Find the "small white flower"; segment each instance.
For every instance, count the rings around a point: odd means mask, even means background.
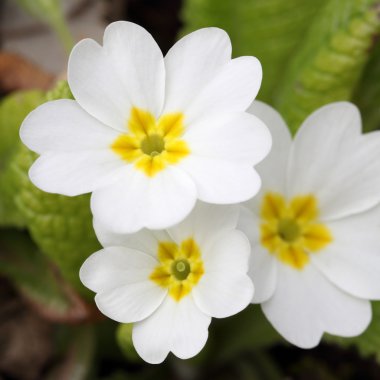
[[[68,82],[76,100],[59,100],[46,103],[31,113],[21,127],[21,139],[31,149],[41,155],[33,165],[29,174],[33,183],[44,191],[72,196],[92,192],[91,205],[94,216],[116,233],[135,232],[142,228],[163,229],[183,220],[193,208],[197,199],[214,204],[231,204],[246,200],[257,194],[261,181],[252,166],[264,158],[270,149],[271,139],[268,130],[258,118],[245,112],[259,90],[262,76],[261,65],[255,57],[231,58],[231,44],[227,34],[222,29],[206,28],[190,34],[176,43],[164,58],[156,42],[146,30],[132,23],[121,21],[109,25],[105,30],[103,47],[90,39],[79,42],[71,53],[68,66]]]
[[[261,192],[243,208],[239,224],[250,240],[252,248],[250,273],[255,282],[255,294],[252,303],[261,303],[263,312],[272,324],[287,340],[300,347],[309,348],[318,344],[324,332],[345,337],[358,335],[364,331],[371,319],[371,308],[369,299],[380,299],[380,208],[376,206],[380,200],[380,132],[361,135],[360,114],[355,106],[347,102],[336,103],[323,107],[306,119],[293,141],[284,122],[278,113],[263,103],[255,102],[249,111],[265,120],[273,135],[273,148],[267,159],[257,167],[263,181]]]
[[[198,203],[191,214],[180,224],[167,230],[151,231],[144,229],[133,235],[111,233],[95,220],[95,229],[104,249],[95,253],[86,260],[80,271],[80,277],[85,286],[97,293],[95,300],[100,311],[112,319],[124,323],[134,323],[132,336],[134,345],[140,356],[149,363],[161,363],[171,350],[178,358],[189,358],[197,354],[206,343],[211,317],[222,318],[238,313],[250,303],[253,295],[253,283],[247,274],[249,261],[250,246],[245,234],[235,229],[238,221],[239,206],[214,206],[202,203]]]

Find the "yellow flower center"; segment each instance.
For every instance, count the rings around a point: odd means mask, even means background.
[[[332,242],[333,238],[328,228],[323,224],[318,221],[318,213],[317,200],[313,195],[297,196],[287,202],[282,195],[275,193],[267,193],[263,199],[261,210],[261,220],[260,231],[261,235],[260,240],[262,245],[271,253],[284,263],[300,270],[310,261],[309,254],[319,251]]]
[[[178,245],[173,242],[159,242],[158,249],[158,258],[160,263],[153,271],[150,276],[150,279],[161,287],[168,288],[169,294],[174,300],[179,301],[191,292],[192,288],[199,282],[204,273],[204,268],[200,250],[197,244],[192,237],[183,241]]]
[[[190,151],[185,141],[181,139],[184,132],[184,117],[182,113],[172,113],[164,115],[157,120],[150,112],[133,107],[128,122],[128,129],[129,133],[122,134],[115,140],[111,146],[112,150],[122,157],[127,163],[134,163],[136,168],[143,171],[147,176],[152,177],[164,169],[169,165],[176,164],[190,153]]]

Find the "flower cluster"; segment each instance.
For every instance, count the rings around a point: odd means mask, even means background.
[[[269,106],[254,100],[260,88],[262,74],[260,62],[254,57],[231,58],[231,44],[226,32],[216,28],[201,29],[179,40],[164,57],[150,34],[139,26],[128,22],[116,22],[106,28],[102,47],[89,38],[79,42],[72,51],[68,66],[68,82],[76,100],[56,100],[40,106],[27,117],[20,130],[21,140],[40,156],[30,169],[30,180],[43,191],[73,196],[90,192],[95,231],[104,248],[90,256],[81,267],[80,276],[82,283],[96,293],[95,302],[102,313],[121,323],[133,323],[133,344],[142,358],[151,363],[161,363],[170,352],[183,359],[196,355],[206,343],[211,317],[224,318],[240,312],[250,303],[259,303],[267,318],[283,337],[299,347],[312,347],[318,344],[324,332],[342,336],[354,336],[364,331],[371,319],[370,299],[380,299],[380,283],[377,279],[380,272],[380,169],[380,131],[362,136],[360,115],[355,106],[345,102],[328,105],[313,113],[303,124],[293,140],[280,115]]]

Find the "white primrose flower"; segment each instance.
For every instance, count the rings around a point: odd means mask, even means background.
[[[261,65],[255,57],[231,58],[231,44],[228,36],[223,30],[216,28],[202,29],[188,35],[175,44],[164,58],[157,44],[148,32],[137,24],[121,21],[110,24],[105,30],[103,46],[90,39],[83,40],[74,47],[68,63],[68,81],[75,99],[51,101],[39,107],[28,116],[21,127],[21,140],[32,150],[41,155],[28,172],[32,182],[44,191],[72,196],[92,192],[91,205],[93,215],[115,233],[135,232],[142,228],[162,229],[182,221],[193,208],[197,199],[214,204],[232,204],[247,200],[259,192],[260,178],[252,167],[264,158],[270,149],[271,139],[266,126],[255,116],[245,112],[258,92],[262,77]]]
[[[84,285],[97,293],[95,299],[97,305],[101,312],[114,320],[124,323],[134,323],[132,337],[134,346],[141,357],[149,363],[161,363],[171,350],[178,358],[184,359],[192,357],[198,353],[206,343],[211,317],[222,318],[230,316],[244,309],[251,301],[253,294],[253,284],[247,273],[249,264],[250,247],[247,237],[240,231],[236,230],[238,220],[239,206],[216,206],[199,202],[191,213],[183,222],[167,230],[153,231],[144,229],[135,234],[117,234],[111,233],[95,220],[94,225],[98,238],[105,248],[95,253],[86,260],[80,271],[80,278]]]
[[[252,303],[261,303],[262,310],[271,323],[288,341],[302,348],[311,348],[318,344],[324,332],[345,337],[355,336],[363,332],[371,320],[371,307],[369,299],[380,299],[380,208],[376,206],[380,200],[380,131],[362,135],[360,114],[355,106],[346,102],[334,103],[321,108],[308,117],[299,130],[293,141],[283,119],[275,110],[260,102],[255,102],[249,110],[264,120],[270,129],[273,137],[273,148],[268,158],[257,167],[263,182],[261,192],[242,209],[239,226],[249,237],[252,247],[250,274],[255,282],[255,294]]]

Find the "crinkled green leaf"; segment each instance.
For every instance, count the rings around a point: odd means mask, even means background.
[[[34,90],[24,91],[15,92],[7,96],[0,101],[0,131],[1,135],[0,144],[0,171],[2,171],[7,164],[11,155],[17,148],[19,140],[19,128],[22,122],[29,112],[42,103],[46,97],[42,91]]]
[[[311,1],[299,0],[223,0],[185,0],[183,11],[183,18],[185,25],[182,35],[202,27],[216,26],[225,29],[231,37],[234,56],[253,55],[259,58],[262,64],[264,73],[262,86],[259,94],[259,98],[270,103],[277,86],[283,75],[286,66],[289,60],[298,49],[306,31],[315,16],[317,10],[322,7],[326,0]]]
[[[49,91],[46,95],[46,100],[49,101],[60,99],[72,99],[74,98],[70,88],[66,80],[62,80],[58,82],[57,82],[54,88]]]
[[[86,258],[100,247],[92,227],[92,216],[89,204],[90,196],[86,195],[75,197],[68,197],[44,192],[35,187],[29,180],[28,171],[37,156],[20,143],[20,147],[9,167],[9,182],[11,187],[18,190],[14,195],[15,204],[23,217],[32,237],[39,247],[58,267],[66,280],[83,294],[89,295],[89,293],[80,282],[78,273],[81,265]],[[47,96],[49,100],[66,97],[71,94],[66,82],[57,85],[56,89]]]
[[[25,219],[28,228],[34,240],[42,251],[57,265],[65,278],[79,291],[84,292],[85,288],[81,285],[78,274],[80,267],[86,258],[100,247],[92,227],[92,217],[90,209],[90,199],[89,195],[70,197],[54,194],[45,193],[34,186],[28,178],[28,169],[37,157],[26,148],[22,147],[16,159],[11,165],[13,172],[13,179],[19,186],[20,190],[15,196],[16,205]]]
[[[359,84],[355,91],[354,97],[354,101],[359,107],[362,114],[364,131],[368,132],[376,129],[380,129],[380,44],[378,41],[376,45]]]
[[[29,112],[44,101],[44,93],[40,91],[24,91],[14,93],[4,98],[0,103],[0,226],[15,226],[19,227],[24,226],[24,220],[15,205],[13,198],[18,189],[13,187],[9,177],[9,165],[20,146],[19,133],[19,128],[23,120]]]
[[[4,230],[0,232],[0,273],[10,279],[12,283],[36,309],[42,315],[49,320],[61,322],[77,322],[85,319],[88,313],[86,306],[67,284],[63,282],[56,270],[46,258],[38,249],[26,233],[13,230]]]
[[[363,357],[368,357],[373,355],[380,364],[380,301],[375,301],[377,302],[372,302],[372,306],[373,314],[371,323],[367,330],[361,335],[357,337],[351,338],[344,338],[327,335],[325,338],[326,341],[338,344],[345,347],[356,346],[359,351]]]
[[[331,0],[319,12],[313,21],[307,35],[284,74],[281,89],[276,95],[275,104],[287,121],[292,131],[296,131],[304,119],[313,111],[323,105],[334,101],[351,99],[356,86],[369,57],[374,41],[374,37],[380,32],[380,0]]]

